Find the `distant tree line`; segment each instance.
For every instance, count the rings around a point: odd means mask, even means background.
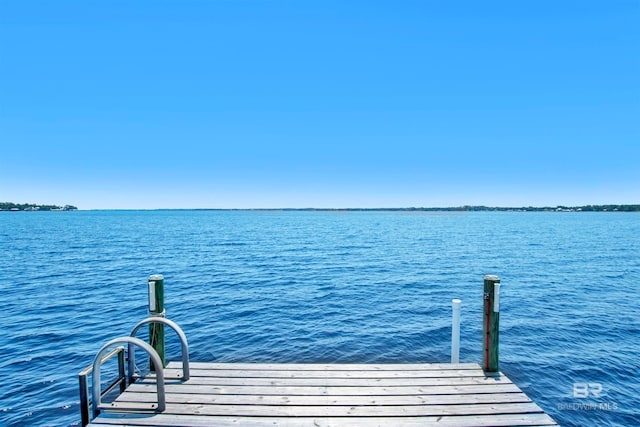
[[[636,212],[640,211],[640,205],[596,205],[574,206],[566,206],[560,205],[555,207],[535,207],[531,206],[527,207],[498,207],[476,206],[465,206],[459,209],[465,211],[548,211],[570,211],[605,212],[609,211],[632,212]],[[453,211],[456,208],[452,208]]]
[[[608,205],[560,206],[550,207],[493,207],[480,205],[476,206],[442,207],[418,207],[396,208],[293,208],[271,209],[198,209],[201,210],[250,210],[283,211],[410,211],[420,211],[433,212],[444,211],[461,212],[474,211],[533,212],[554,212],[558,211],[567,212],[640,212],[640,204],[622,205],[616,205],[610,204]],[[77,206],[69,205],[60,206],[54,205],[29,204],[31,203],[20,204],[9,202],[0,202],[0,211],[45,211],[60,210],[64,211],[77,210]]]
[[[62,210],[64,211],[77,210],[77,207],[70,205],[59,206],[55,205],[47,205],[26,203],[22,204],[9,202],[0,202],[0,210],[8,211],[43,211]]]
[[[480,205],[476,206],[465,205],[457,207],[418,207],[396,208],[304,208],[300,209],[294,208],[286,209],[257,209],[255,210],[310,211],[406,211],[410,212],[414,211],[418,212],[422,211],[429,212],[449,211],[454,212],[485,211],[524,212],[554,212],[558,211],[567,212],[567,211],[582,212],[640,212],[640,205],[596,205],[574,206],[535,207],[531,206],[525,207],[493,207]]]
[[[491,208],[483,207],[477,210],[491,210],[512,211],[516,210],[523,211],[566,211],[599,212],[615,211],[626,212],[636,212],[640,211],[640,205],[596,205],[574,206],[566,206],[561,205],[554,207],[533,207],[511,208]]]
[[[581,207],[583,211],[613,211],[632,212],[636,212],[640,211],[640,205],[588,205]]]

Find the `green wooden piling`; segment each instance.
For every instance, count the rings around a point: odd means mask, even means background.
[[[483,361],[482,366],[485,372],[498,372],[499,370],[499,294],[498,295],[498,304],[496,304],[496,289],[500,287],[495,285],[500,283],[500,277],[493,275],[487,275],[484,277],[483,320]]]
[[[155,274],[150,276],[148,280],[149,290],[149,315],[153,317],[154,316],[165,317],[164,298],[164,280],[163,276],[159,274]],[[159,355],[164,367],[166,366],[165,353],[165,343],[164,324],[156,323],[151,323],[149,326],[149,336],[150,344]],[[156,368],[150,359],[150,367],[153,372]]]

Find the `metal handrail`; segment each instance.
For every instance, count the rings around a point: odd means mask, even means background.
[[[104,355],[110,347],[116,344],[123,344],[125,343],[129,345],[129,361],[133,360],[134,355],[133,346],[138,346],[148,353],[151,359],[156,366],[162,366],[161,359],[155,350],[147,343],[135,337],[130,336],[113,339],[102,347],[96,356],[93,363],[93,381],[92,388],[93,410],[93,417],[99,416],[101,408],[101,403],[100,380],[100,370]],[[156,381],[158,402],[156,412],[163,412],[166,408],[165,394],[164,373],[163,368],[156,371]]]
[[[89,424],[91,417],[91,412],[90,410],[91,402],[89,398],[89,392],[88,377],[94,370],[94,365],[90,365],[79,373],[80,401],[81,419],[83,427]],[[123,346],[119,346],[108,353],[101,359],[101,363],[104,363],[115,355],[118,357],[118,376],[105,390],[101,392],[101,397],[103,397],[119,385],[121,394],[126,388],[126,382],[124,348]]]
[[[190,375],[188,341],[185,334],[177,324],[165,318],[154,316],[143,320],[136,325],[129,336],[114,339],[105,344],[99,351],[95,357],[93,363],[79,373],[80,397],[80,408],[83,427],[89,424],[92,418],[97,417],[102,409],[116,409],[117,406],[102,407],[102,398],[119,386],[122,394],[126,389],[127,385],[134,382],[135,362],[135,346],[142,348],[149,356],[153,365],[158,366],[163,366],[162,361],[157,351],[149,344],[135,337],[135,335],[142,326],[152,323],[160,323],[168,326],[175,331],[181,342],[183,372],[182,376],[184,381],[188,380]],[[118,377],[103,391],[101,390],[100,377],[100,369],[103,363],[116,355],[118,359]],[[164,368],[156,371],[157,402],[156,412],[161,412],[166,409],[165,388],[165,377]],[[122,345],[108,351],[111,346],[127,343],[128,363],[128,375],[125,368],[125,349]],[[89,375],[93,372],[91,396],[89,394]]]
[[[163,317],[153,316],[139,322],[133,329],[129,337],[134,337],[135,335],[142,326],[153,323],[160,323],[168,326],[176,332],[181,342],[183,374],[183,380],[186,381],[190,378],[189,355],[188,343],[186,336],[180,327],[174,322]],[[129,344],[128,354],[129,376],[129,381],[130,383],[134,382],[135,358],[135,352],[132,344]],[[157,363],[154,361],[155,366],[163,366],[162,363]]]

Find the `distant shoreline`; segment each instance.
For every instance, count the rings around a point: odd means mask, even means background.
[[[148,209],[151,210],[181,210],[204,211],[291,211],[348,212],[383,212],[387,211],[392,212],[476,212],[489,211],[512,212],[640,212],[640,205],[586,205],[570,207],[566,206],[546,207],[501,207],[479,206],[443,207],[419,207],[397,208],[200,208]]]
[[[285,211],[289,210],[298,211],[397,211],[418,212],[422,211],[429,212],[458,212],[481,211],[527,212],[625,212],[640,212],[640,205],[587,205],[583,206],[577,206],[535,207],[531,206],[527,207],[501,207],[479,206],[443,207],[420,207],[398,208],[296,208],[290,209],[286,208],[280,209],[241,209],[244,210],[280,210]]]
[[[73,211],[78,209],[77,207],[70,205],[59,206],[57,205],[35,204],[27,203],[21,204],[10,202],[0,202],[0,211],[66,211]]]
[[[89,209],[93,210],[121,210],[178,211],[292,211],[345,212],[462,212],[581,212],[640,212],[640,204],[632,204],[628,205],[610,205],[554,206],[536,207],[532,206],[524,207],[494,207],[481,205],[477,206],[441,207],[417,207],[395,208],[168,208],[146,209]],[[0,202],[0,211],[77,211],[77,207],[70,205],[60,206],[54,205],[20,204],[5,202]]]

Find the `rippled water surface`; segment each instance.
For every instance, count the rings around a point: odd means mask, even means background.
[[[639,425],[640,389],[640,214],[625,213],[459,213],[239,211],[90,211],[86,212],[0,212],[0,379],[0,426],[36,425],[59,426],[79,424],[78,372],[90,363],[103,342],[128,333],[146,314],[148,275],[164,274],[167,316],[182,326],[189,339],[192,360],[231,362],[442,362],[449,361],[451,298],[463,299],[461,362],[481,361],[482,278],[486,274],[498,274],[502,280],[500,369],[563,426]],[[574,398],[574,383],[601,384],[601,397]],[[179,359],[178,346],[168,334],[170,359]]]

